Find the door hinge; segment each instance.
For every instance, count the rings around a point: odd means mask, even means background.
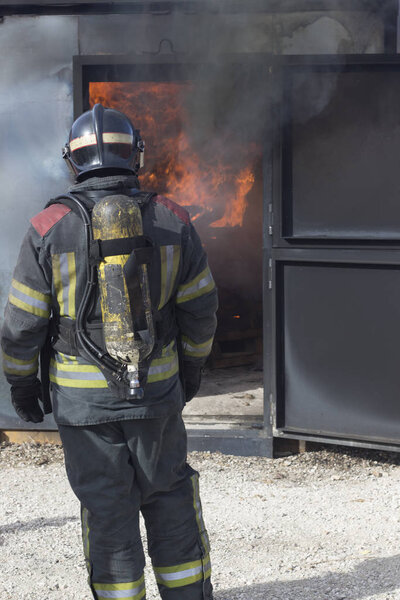
[[[272,278],[272,272],[273,274],[272,267],[272,260],[271,257],[268,261],[268,289],[271,290],[272,290],[273,285]]]
[[[273,234],[273,206],[271,202],[268,206],[268,216],[269,214],[268,223],[268,233],[271,237]]]

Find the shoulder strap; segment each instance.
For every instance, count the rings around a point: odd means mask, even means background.
[[[138,203],[141,208],[146,205],[151,201],[151,199],[157,195],[155,192],[137,191],[136,192],[133,196]]]
[[[72,210],[76,214],[80,217],[82,217],[82,213],[77,201],[78,199],[72,194],[68,193],[63,195],[58,196],[52,199],[46,204],[46,208],[52,205],[57,204],[62,204],[66,206]],[[91,210],[95,203],[93,200],[84,198],[86,199],[80,202],[85,206],[86,210]]]

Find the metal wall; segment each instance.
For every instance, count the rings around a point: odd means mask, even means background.
[[[206,58],[227,52],[250,53],[371,53],[383,51],[385,38],[384,17],[379,11],[335,10],[303,11],[280,14],[275,8],[274,13],[250,14],[216,14],[209,11],[192,14],[182,11],[138,15],[42,16],[7,16],[0,21],[0,49],[3,60],[0,75],[2,98],[0,102],[0,155],[2,167],[0,174],[2,214],[0,244],[1,259],[0,278],[0,313],[2,317],[13,269],[21,241],[31,216],[38,212],[51,196],[64,189],[68,182],[67,172],[60,157],[60,149],[66,138],[72,118],[72,56],[80,54],[104,54],[141,55],[172,52],[184,61],[192,53],[202,54]],[[21,422],[15,418],[9,404],[8,386],[0,374],[0,428],[21,427]],[[43,428],[54,427],[53,421],[48,417]]]

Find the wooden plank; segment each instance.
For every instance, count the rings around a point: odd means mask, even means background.
[[[21,444],[24,443],[36,443],[43,444],[47,443],[61,445],[61,440],[58,431],[44,431],[4,430],[0,430],[0,441],[4,442]]]

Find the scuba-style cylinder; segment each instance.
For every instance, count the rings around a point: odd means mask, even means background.
[[[132,197],[121,195],[111,195],[99,200],[93,208],[92,217],[93,239],[102,246],[101,258],[97,268],[105,347],[108,353],[113,359],[126,366],[126,374],[130,397],[135,400],[144,396],[139,380],[139,362],[147,358],[153,350],[155,339],[148,275],[149,249],[143,236],[143,228],[141,210],[137,201]]]

